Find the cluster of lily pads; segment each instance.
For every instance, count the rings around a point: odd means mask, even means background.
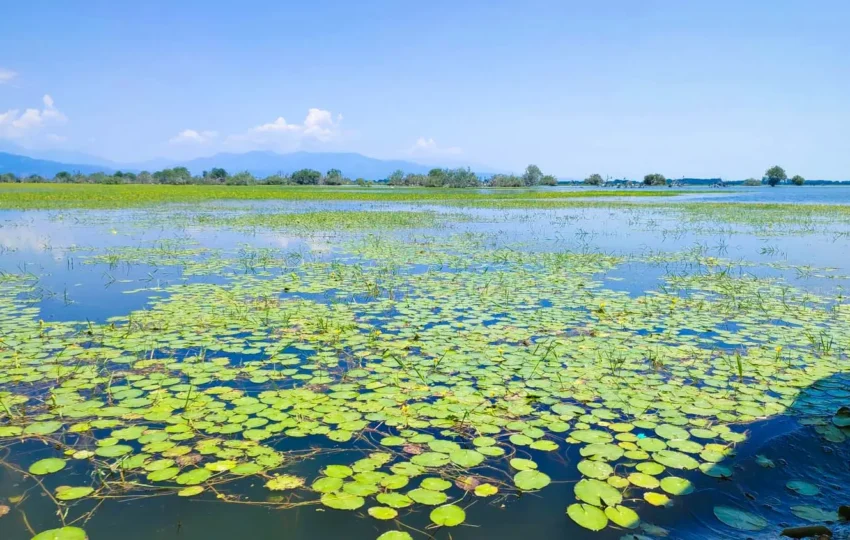
[[[565,514],[584,529],[638,528],[640,505],[668,506],[693,491],[696,479],[730,479],[735,446],[746,441],[748,422],[786,413],[814,426],[827,443],[842,443],[850,433],[850,414],[836,413],[848,392],[819,391],[817,382],[842,371],[847,357],[838,345],[850,337],[850,308],[842,297],[815,295],[778,280],[725,271],[729,262],[702,256],[696,272],[666,277],[662,287],[638,295],[608,287],[601,276],[623,262],[619,257],[595,253],[551,253],[488,249],[470,238],[409,243],[372,236],[346,246],[350,255],[327,260],[265,255],[261,271],[239,272],[239,261],[226,253],[172,248],[163,251],[164,264],[203,257],[210,273],[228,271],[224,283],[187,282],[167,287],[146,308],[100,322],[43,322],[26,275],[7,275],[0,279],[0,444],[12,448],[29,438],[51,442],[56,454],[34,462],[9,464],[36,477],[50,477],[74,463],[95,471],[89,484],[51,488],[56,504],[155,491],[187,497],[209,494],[225,501],[243,501],[238,479],[260,477],[269,491],[292,494],[284,500],[250,501],[282,508],[317,503],[336,510],[365,510],[373,519],[405,521],[399,512],[426,508],[434,527],[454,527],[474,519],[469,500],[498,500],[545,489],[553,480],[543,465],[548,456],[577,449],[580,460],[562,465],[579,479]],[[323,450],[358,448],[361,459],[323,466],[311,476],[294,473]],[[768,522],[739,508],[720,506],[714,510],[720,522],[742,530],[762,530]],[[68,534],[48,538],[82,539],[72,523],[63,523]],[[325,442],[305,449],[293,441],[317,437]],[[394,529],[380,538],[409,538],[409,532]],[[149,262],[150,252],[135,251],[138,261]],[[203,276],[205,264],[197,264],[190,274]],[[91,259],[109,265],[108,254]]]

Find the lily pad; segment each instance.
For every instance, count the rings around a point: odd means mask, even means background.
[[[765,528],[768,524],[766,520],[760,516],[733,507],[725,506],[714,506],[714,515],[723,523],[738,530],[752,532],[759,531]]]
[[[566,510],[567,514],[574,522],[583,527],[592,531],[599,531],[605,528],[608,523],[608,518],[603,510],[592,505],[588,504],[575,503],[570,505]]]
[[[460,524],[464,522],[466,517],[465,511],[458,506],[452,504],[440,506],[431,511],[430,516],[431,521],[438,525],[452,527]]]

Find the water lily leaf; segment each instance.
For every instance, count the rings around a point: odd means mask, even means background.
[[[486,497],[494,495],[498,493],[498,488],[493,485],[488,483],[484,483],[477,486],[474,490],[474,495],[481,497]]]
[[[415,502],[422,504],[435,506],[443,503],[448,499],[445,493],[441,491],[437,491],[421,488],[417,488],[408,492],[407,496]]]
[[[628,477],[629,482],[634,485],[642,488],[649,489],[654,489],[660,486],[660,482],[654,477],[650,475],[644,473],[638,472],[634,472],[636,473],[631,473]]]
[[[322,504],[331,508],[339,510],[355,510],[361,507],[366,503],[363,497],[343,492],[332,492],[330,493],[324,493],[321,498]]]
[[[603,510],[589,504],[574,503],[567,507],[567,514],[574,522],[583,527],[592,531],[599,531],[605,528],[608,523],[608,518]]]
[[[810,483],[800,480],[793,480],[786,483],[786,487],[791,490],[801,495],[808,496],[814,496],[820,494],[820,489],[816,486]]]
[[[381,493],[376,496],[376,498],[380,503],[393,508],[404,508],[413,504],[413,500],[406,495],[398,493]]]
[[[353,470],[349,467],[342,465],[329,465],[323,471],[326,476],[336,478],[347,478],[353,474]]]
[[[315,491],[323,493],[328,493],[337,491],[341,489],[344,482],[342,478],[330,477],[325,477],[315,480],[311,486],[311,488]]]
[[[279,491],[295,489],[303,486],[305,482],[303,478],[292,475],[280,475],[274,477],[265,484],[267,488],[273,491]]]
[[[150,472],[147,476],[148,480],[155,482],[168,480],[173,478],[179,474],[180,470],[176,467],[169,467],[164,469],[160,469]]]
[[[383,520],[390,520],[396,518],[398,514],[397,510],[389,507],[370,507],[367,511],[369,515],[376,519]]]
[[[614,470],[610,465],[603,461],[598,461],[582,460],[577,465],[578,470],[584,475],[591,478],[595,478],[600,480],[604,480],[613,474]]]
[[[605,515],[614,523],[624,528],[631,529],[637,528],[640,523],[640,519],[637,513],[631,509],[621,505],[609,506],[605,508]]]
[[[602,506],[603,503],[608,506],[614,506],[622,503],[622,495],[619,490],[605,482],[594,479],[581,479],[574,487],[575,496],[580,500],[594,506]]]
[[[471,468],[481,464],[484,460],[484,456],[480,453],[474,450],[456,450],[449,455],[452,462],[462,467]]]
[[[766,520],[760,516],[733,507],[725,506],[714,506],[714,515],[723,523],[738,530],[754,532],[764,529],[768,524]]]
[[[446,480],[439,478],[430,477],[423,479],[420,485],[422,488],[434,491],[444,491],[448,489],[452,486],[452,483]]]
[[[56,529],[48,530],[38,534],[31,539],[33,540],[88,540],[88,537],[84,530],[76,527],[69,526]]]
[[[832,418],[832,421],[835,426],[842,428],[850,427],[850,407],[846,406],[841,406]]]
[[[522,458],[512,458],[509,462],[511,466],[515,469],[520,470],[530,470],[537,469],[538,467],[537,463],[531,460]]]
[[[655,492],[647,492],[643,494],[644,499],[649,503],[655,506],[665,506],[669,505],[671,501],[667,495]]]
[[[249,462],[245,462],[247,463],[242,463],[231,469],[229,472],[236,475],[245,476],[256,474],[263,471],[263,467],[257,463]]]
[[[58,421],[45,421],[43,422],[35,422],[29,425],[24,429],[23,434],[28,435],[47,435],[55,432],[62,428],[63,423]]]
[[[411,535],[405,531],[389,531],[380,535],[376,540],[413,540]]]
[[[87,496],[94,492],[94,489],[90,487],[76,487],[62,486],[56,489],[56,499],[64,501],[76,500]]]
[[[808,505],[800,505],[798,506],[791,506],[791,512],[796,516],[810,522],[831,522],[838,521],[839,517],[837,512],[824,510]]]
[[[514,483],[520,490],[529,491],[538,490],[547,486],[551,481],[549,476],[537,470],[522,470],[514,476]]]
[[[672,495],[685,495],[693,492],[694,488],[692,483],[686,479],[677,477],[670,476],[663,478],[660,482],[660,487],[666,492]]]
[[[95,454],[101,457],[112,458],[120,457],[133,452],[133,448],[130,446],[117,444],[112,446],[100,447],[95,450]]]
[[[206,489],[202,486],[197,485],[188,487],[182,489],[177,492],[177,495],[181,497],[190,497],[195,496],[203,492]]]
[[[449,463],[450,457],[446,454],[435,452],[427,452],[414,456],[410,459],[412,463],[423,467],[440,467]]]
[[[609,443],[613,441],[613,436],[609,433],[597,430],[575,430],[570,433],[570,437],[578,441],[588,443]]]
[[[460,524],[464,522],[466,517],[465,511],[461,508],[452,504],[440,506],[431,511],[430,516],[431,521],[438,525],[452,527]]]
[[[57,458],[46,458],[38,461],[31,465],[28,470],[31,474],[38,475],[45,475],[57,472],[65,468],[67,462],[65,460]]]
[[[693,458],[684,453],[668,450],[661,450],[652,454],[652,458],[657,462],[669,468],[689,470],[695,469],[699,467],[699,463]]]
[[[212,473],[208,469],[198,468],[181,474],[176,477],[175,482],[181,485],[197,485],[209,479]]]

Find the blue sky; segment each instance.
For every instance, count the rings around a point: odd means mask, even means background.
[[[4,4],[0,49],[0,141],[26,148],[75,150],[119,161],[138,161],[156,157],[187,158],[223,151],[271,150],[352,151],[383,158],[403,158],[432,163],[468,163],[515,171],[532,162],[559,176],[580,178],[592,173],[634,177],[656,171],[669,176],[759,177],[774,162],[809,178],[850,178],[850,1],[581,2],[561,1],[298,2],[244,1],[59,2],[34,0]]]

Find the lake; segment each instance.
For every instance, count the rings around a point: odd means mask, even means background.
[[[850,473],[850,384],[846,351],[850,333],[850,187],[677,189],[675,196],[629,196],[611,188],[587,197],[561,196],[584,188],[489,191],[441,199],[418,190],[329,190],[323,194],[281,190],[284,195],[127,204],[115,209],[78,198],[55,205],[60,190],[33,201],[0,194],[0,538],[65,540],[247,538],[625,538],[775,538],[787,526],[826,524],[838,535],[849,533],[837,514]]]

